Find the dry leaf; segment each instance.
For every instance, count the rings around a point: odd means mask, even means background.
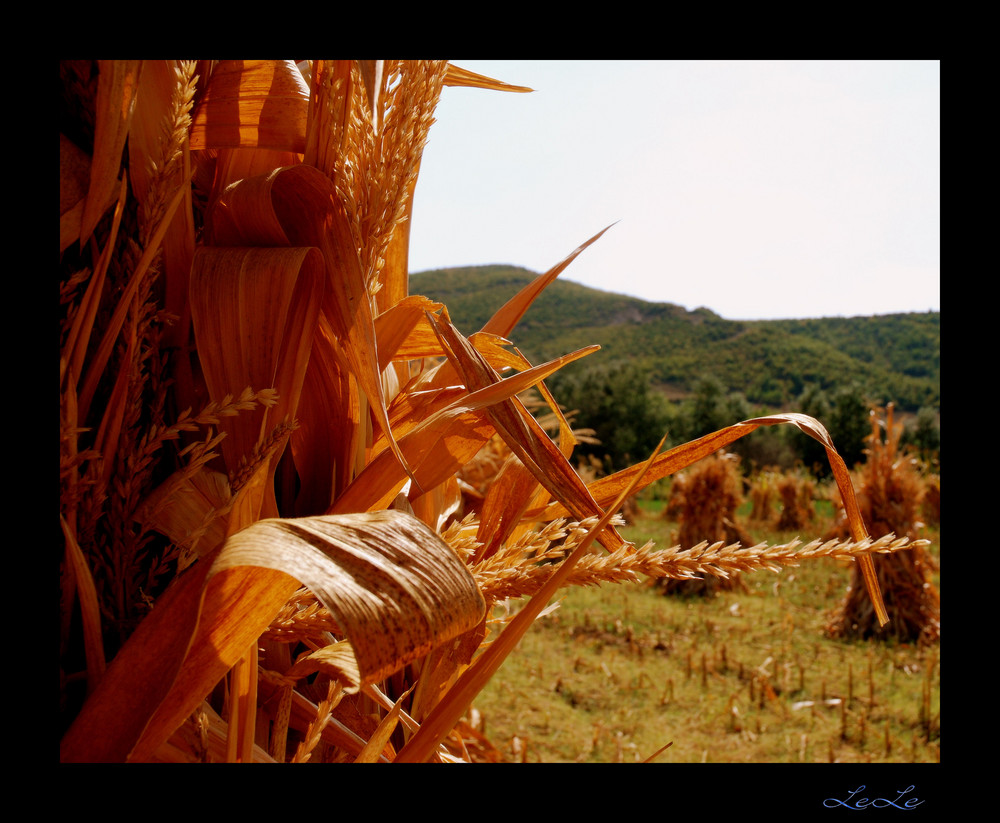
[[[103,215],[118,185],[122,154],[131,124],[138,87],[141,61],[103,60],[99,62],[98,92],[93,155],[90,168],[90,178],[87,197],[81,219],[80,243],[85,243],[90,237],[96,225]]]
[[[294,61],[251,61],[232,60],[220,62],[213,70],[206,93],[195,114],[190,134],[191,150],[231,148],[260,148],[301,153],[305,151],[306,127],[309,105],[309,89]]]
[[[449,63],[444,81],[444,86],[461,86],[493,90],[525,93],[534,90],[528,87],[512,85],[470,71]]]
[[[259,521],[228,539],[216,556],[199,562],[165,594],[112,662],[102,682],[62,741],[62,761],[148,760],[266,628],[288,598],[304,583],[326,605],[352,642],[362,682],[369,683],[385,677],[437,645],[476,626],[482,618],[486,605],[469,571],[445,542],[413,516],[396,510],[359,515]]]

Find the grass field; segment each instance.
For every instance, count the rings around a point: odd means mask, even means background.
[[[824,627],[849,582],[848,567],[821,559],[775,573],[761,572],[743,576],[747,591],[724,592],[708,599],[666,596],[645,585],[613,585],[567,591],[558,609],[538,620],[474,704],[484,733],[508,760],[535,762],[636,762],[656,754],[654,762],[765,763],[811,762],[910,763],[940,761],[940,645],[922,649],[909,644],[833,640],[824,636]],[[658,516],[657,504],[647,504],[634,525],[623,530],[627,539],[669,546],[676,525]],[[798,536],[805,541],[821,535],[830,523],[829,503],[818,502],[816,526]],[[798,535],[757,529],[748,527],[754,539],[780,544]],[[939,559],[939,529],[923,534],[933,542],[928,552]]]

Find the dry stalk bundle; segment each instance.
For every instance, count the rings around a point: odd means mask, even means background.
[[[743,500],[742,482],[735,455],[719,452],[674,478],[667,509],[676,513],[680,523],[676,539],[679,544],[692,547],[711,543],[751,545],[752,541],[737,521],[736,510]],[[709,596],[717,592],[746,587],[737,574],[732,575],[700,577],[696,579],[665,577],[655,584],[665,594],[677,594]]]
[[[596,346],[535,365],[528,362],[506,339],[535,299],[602,231],[517,293],[478,333],[465,337],[451,324],[446,307],[408,291],[408,228],[421,153],[441,90],[449,86],[528,92],[436,61],[73,61],[62,64],[60,191],[60,525],[64,540],[60,582],[61,759],[65,761],[452,761],[500,757],[466,717],[472,701],[560,587],[612,580],[722,578],[820,556],[856,557],[878,615],[883,605],[869,555],[913,546],[869,539],[844,465],[819,421],[793,414],[754,418],[661,453],[612,476],[583,479],[570,462],[577,437],[543,380]],[[824,444],[844,499],[852,539],[843,544],[767,547],[704,528],[685,550],[636,548],[618,534],[620,508],[635,492],[708,456],[763,425],[792,424]],[[520,595],[531,599],[487,644],[486,620],[492,605]],[[547,430],[519,397],[534,387],[551,411]],[[481,497],[475,516],[461,518],[463,482]]]
[[[893,637],[907,642],[933,643],[940,638],[940,597],[932,579],[935,563],[923,546],[915,546],[913,551],[890,557],[874,558],[875,570],[891,619],[888,627],[880,626],[861,592],[857,571],[853,569],[845,597],[831,619],[827,630],[834,636],[859,637]],[[872,431],[868,438],[867,458],[860,470],[858,501],[872,535],[876,537],[891,533],[917,538],[923,525],[920,517],[926,485],[915,463],[899,446],[903,425],[893,420],[893,409],[890,403],[883,416],[872,412]],[[844,534],[844,519],[842,514],[827,536],[838,536]]]
[[[773,517],[772,508],[775,498],[775,484],[776,476],[774,472],[768,471],[762,471],[753,476],[750,481],[749,494],[751,502],[751,511],[748,519],[753,522],[767,522]]]
[[[782,507],[775,525],[776,530],[789,531],[802,529],[811,523],[815,517],[814,503],[815,483],[811,477],[797,473],[784,473],[776,480],[776,488]]]
[[[922,509],[922,514],[924,522],[929,526],[936,526],[940,524],[940,474],[932,474],[925,477],[925,485]]]

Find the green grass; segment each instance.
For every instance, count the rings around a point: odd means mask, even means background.
[[[706,600],[662,595],[642,584],[567,590],[558,610],[537,622],[476,701],[487,738],[509,759],[533,762],[629,762],[642,761],[670,742],[654,762],[937,762],[940,758],[940,649],[884,642],[846,642],[826,638],[823,630],[849,579],[849,568],[832,561],[811,561],[778,573],[760,572],[743,576],[748,592],[725,592]],[[627,539],[669,545],[673,525],[647,511],[635,526],[623,530]],[[800,535],[805,541],[822,534],[829,522],[829,509],[823,509],[814,529]],[[768,533],[750,526],[754,539],[780,543],[797,535]],[[939,531],[924,535],[933,541],[930,552],[939,557]]]

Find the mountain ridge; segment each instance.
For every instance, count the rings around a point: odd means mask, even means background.
[[[727,320],[706,307],[691,309],[667,302],[653,302],[557,278],[541,293],[509,336],[534,364],[597,342],[603,351],[567,368],[583,368],[629,362],[647,368],[654,386],[676,397],[689,393],[700,376],[713,375],[730,390],[742,392],[750,402],[773,408],[788,407],[809,384],[828,391],[856,383],[877,403],[893,402],[903,410],[914,411],[922,406],[940,407],[940,312],[917,312],[867,316],[764,320]],[[455,325],[466,335],[479,330],[496,310],[539,274],[520,267],[499,264],[420,271],[410,274],[410,291],[444,303]]]

